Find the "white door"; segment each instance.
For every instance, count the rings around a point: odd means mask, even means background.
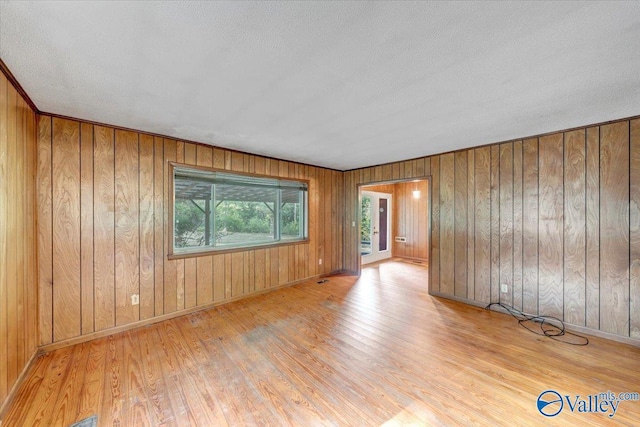
[[[362,265],[386,259],[391,257],[391,209],[392,195],[387,193],[381,193],[369,191],[361,191],[361,225],[360,244],[362,261]]]

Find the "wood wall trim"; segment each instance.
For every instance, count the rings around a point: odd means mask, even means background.
[[[42,355],[42,351],[38,350],[33,352],[30,358],[23,368],[20,374],[10,390],[7,396],[4,401],[0,402],[0,427],[2,424],[2,420],[6,414],[7,410],[14,400],[19,389],[23,382],[30,372],[36,360],[41,353]]]
[[[0,57],[0,70],[15,89],[31,109],[34,113],[41,113],[37,107],[12,73],[8,67]]]

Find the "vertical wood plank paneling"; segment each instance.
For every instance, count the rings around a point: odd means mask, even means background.
[[[26,227],[27,220],[26,216],[25,195],[26,174],[25,167],[25,143],[24,139],[25,133],[24,119],[26,108],[23,98],[15,91],[15,120],[13,124],[15,128],[14,134],[15,158],[14,166],[15,176],[22,177],[14,181],[13,186],[17,192],[12,200],[13,210],[15,214],[15,229],[18,235],[13,247],[17,261],[15,279],[13,283],[15,298],[7,311],[9,316],[13,313],[17,323],[9,337],[13,336],[16,341],[7,343],[13,347],[9,349],[11,358],[15,359],[15,368],[9,378],[10,383],[17,380],[24,362],[26,324],[24,320],[25,308],[25,299],[26,257],[26,248],[29,242]]]
[[[572,324],[585,326],[586,266],[586,166],[585,162],[586,148],[585,141],[586,135],[584,129],[565,133],[564,153],[564,257],[564,320]]]
[[[153,143],[154,147],[154,162],[153,169],[154,181],[153,186],[154,208],[154,291],[154,315],[158,316],[164,313],[164,253],[165,249],[164,238],[165,240],[164,229],[165,220],[164,197],[165,192],[164,185],[164,142],[162,138],[154,137]]]
[[[175,265],[176,273],[176,310],[181,310],[185,308],[185,259],[176,259],[171,261]],[[184,163],[184,151],[185,143],[182,141],[176,141],[176,154],[175,161],[178,163]],[[169,191],[173,191],[171,188]],[[171,200],[168,197],[167,200]]]
[[[258,291],[264,290],[266,287],[266,266],[265,262],[266,256],[266,249],[260,249],[255,251],[254,259],[255,265],[255,279],[255,289]]]
[[[491,236],[491,149],[488,147],[474,149],[475,201],[475,224],[474,245],[475,299],[480,302],[489,303],[491,298],[490,279],[491,281]]]
[[[14,318],[17,324],[10,335],[15,337],[12,355],[15,360],[15,368],[8,381],[16,381],[24,362],[26,324],[24,320],[25,304],[25,287],[26,247],[29,242],[27,232],[25,228],[27,220],[26,216],[25,195],[26,174],[25,167],[25,144],[24,137],[25,132],[24,119],[26,108],[23,98],[15,92],[16,111],[14,124],[15,128],[14,134],[15,154],[16,161],[14,163],[15,176],[20,177],[13,185],[16,191],[15,196],[12,200],[15,216],[15,228],[18,235],[13,249],[18,260],[14,284],[15,290],[14,294],[15,298],[8,311],[9,316],[14,309]]]
[[[366,168],[362,170],[362,183],[369,183],[373,182],[373,179],[371,177],[371,170],[370,168]]]
[[[538,313],[538,231],[538,181],[539,177],[538,170],[538,139],[526,139],[523,143],[523,244],[522,250],[523,254],[522,272],[523,276],[522,295],[522,309],[525,313],[534,314]]]
[[[213,255],[201,257],[196,258],[197,268],[197,305],[201,305],[209,303],[214,300],[213,280],[213,269],[214,265],[213,260]],[[197,165],[207,167],[213,167],[213,148],[200,145],[197,148]]]
[[[27,335],[26,339],[28,343],[25,365],[32,354],[37,350],[37,346],[39,342],[38,329],[38,259],[37,255],[38,249],[38,232],[37,215],[38,185],[36,180],[38,167],[37,158],[37,114],[25,106],[27,110],[26,136],[25,147],[27,154],[26,160],[28,165],[27,180],[27,199],[26,203],[30,206],[27,218],[28,220],[26,232],[30,243],[30,247],[27,256],[27,266],[28,275],[25,285],[27,289],[28,307],[28,313],[26,321],[28,322]]]
[[[522,288],[523,284],[522,273],[522,256],[523,238],[522,211],[523,199],[522,197],[523,183],[522,179],[523,175],[523,166],[522,168],[523,154],[522,141],[516,141],[513,145],[513,283],[512,287],[513,291],[513,306],[522,311],[522,301],[523,295]]]
[[[213,151],[213,167],[219,169],[224,169],[225,167],[225,154],[223,149],[218,148],[214,148]]]
[[[115,326],[115,193],[114,170],[115,160],[114,133],[113,129],[94,125],[94,275],[94,307],[95,317],[94,321],[96,332]]]
[[[245,278],[244,287],[245,293],[251,293],[255,291],[255,256],[254,251],[247,251],[249,252],[244,252],[245,256],[245,268],[246,274]]]
[[[244,256],[243,252],[235,252],[231,254],[231,296],[235,297],[243,294],[244,280]]]
[[[467,175],[467,246],[466,250],[467,258],[467,293],[466,297],[471,300],[475,300],[475,249],[475,214],[476,210],[475,199],[475,175],[474,171],[475,165],[475,150],[468,150]]]
[[[431,174],[432,178],[431,187],[431,200],[430,205],[432,221],[431,226],[431,240],[430,267],[429,279],[432,292],[440,292],[440,156],[431,156]]]
[[[500,285],[507,284],[507,292],[500,291],[499,301],[513,307],[513,195],[513,143],[500,144],[499,187],[499,202],[500,234],[499,245]]]
[[[539,260],[539,311],[544,314],[557,317],[562,319],[563,315],[563,230],[562,226],[563,222],[563,134],[555,134],[539,138]]]
[[[635,119],[630,122],[630,214],[630,295],[629,299],[630,305],[630,336],[633,338],[640,338],[640,119]]]
[[[81,199],[80,203],[81,215],[81,287],[82,334],[87,334],[94,331],[94,282],[93,278],[94,268],[94,262],[93,221],[94,217],[93,208],[93,199],[94,195],[93,186],[93,159],[94,153],[93,128],[92,124],[81,123],[81,157],[80,161],[81,167]]]
[[[5,369],[7,385],[15,382],[18,375],[18,346],[19,326],[14,322],[18,315],[18,307],[19,297],[18,293],[19,273],[23,261],[19,255],[21,240],[18,229],[21,223],[20,210],[18,197],[20,193],[19,184],[21,180],[17,179],[7,183],[6,199],[8,207],[5,238],[7,242],[7,248],[4,252],[3,257],[6,264],[2,266],[5,276],[5,285],[3,291],[6,302],[3,313],[5,317],[5,330],[2,337],[2,344],[6,346],[6,358],[0,364]],[[12,161],[6,163],[5,170],[9,177],[20,177],[18,137],[17,119],[18,115],[18,92],[9,84],[6,90],[6,102],[7,106],[5,132],[6,157]],[[54,225],[56,220],[56,209],[60,206],[54,201]],[[57,293],[54,287],[54,299]],[[56,270],[54,265],[54,278]],[[54,310],[54,319],[56,314]]]
[[[414,168],[415,176],[418,177],[424,177],[425,175],[425,160],[424,158],[414,159]]]
[[[500,160],[499,146],[494,144],[491,148],[490,174],[491,190],[491,252],[491,263],[490,298],[491,302],[495,302],[500,301],[500,288],[499,284],[500,280],[500,184],[499,180],[500,176],[499,170]]]
[[[76,318],[82,334],[99,331],[187,308],[245,295],[265,288],[344,268],[345,203],[346,185],[342,173],[288,162],[229,152],[224,150],[145,135],[134,132],[82,123],[82,134],[78,139],[75,156],[78,176],[74,183],[77,187],[80,210],[75,217],[80,245],[80,252],[73,261],[82,264],[76,289],[81,299],[80,313]],[[171,161],[239,169],[245,172],[256,172],[313,181],[310,191],[310,243],[285,247],[177,260],[167,260],[169,238],[168,215],[170,195],[169,165]],[[49,180],[52,160],[50,150],[39,157],[48,170],[40,171],[39,192],[40,232],[56,236],[45,216],[51,210],[53,185]],[[42,338],[45,344],[66,339],[52,336],[54,298],[47,298],[45,289],[42,294],[43,315],[50,313],[48,338]],[[49,150],[55,137],[50,134],[52,119],[43,115],[41,146]],[[140,306],[132,306],[130,297],[134,293],[140,294]],[[54,265],[50,259],[41,269],[43,281],[47,276],[47,265]],[[380,176],[390,175],[391,168],[381,167]],[[53,245],[53,239],[45,236],[39,243]],[[317,268],[320,255],[323,259],[322,271]],[[47,331],[47,322],[43,319],[43,331]],[[39,259],[46,263],[46,255]]]
[[[324,170],[324,182],[325,203],[323,204],[324,210],[324,249],[322,271],[325,274],[331,271],[333,242],[331,229],[332,225],[332,212],[334,201],[336,195],[332,193],[333,189],[332,174],[330,170]],[[289,280],[286,272],[283,280],[282,272],[280,272],[280,284],[285,283]],[[284,253],[280,250],[280,257]],[[288,261],[288,255],[285,259]]]
[[[8,305],[11,303],[8,298],[9,279],[7,273],[8,268],[4,265],[8,260],[8,250],[10,243],[7,237],[10,226],[10,211],[8,201],[10,197],[9,179],[11,176],[9,163],[15,160],[10,157],[9,148],[8,129],[10,125],[8,121],[8,112],[9,106],[7,93],[9,85],[8,80],[0,72],[0,260],[4,264],[0,272],[0,406],[4,402],[12,385],[8,381],[7,371],[9,355],[8,337],[9,331]]]
[[[44,345],[53,343],[53,268],[52,255],[53,247],[52,234],[52,201],[51,162],[52,150],[51,146],[52,140],[52,119],[48,116],[39,116],[38,121],[38,153],[37,157],[38,169],[38,210],[38,278],[39,324],[40,339],[39,344]],[[4,86],[6,91],[6,82]]]
[[[277,248],[279,257],[275,258],[279,260],[278,265],[278,285],[283,285],[289,281],[289,251],[288,247],[285,246]]]
[[[168,139],[164,139],[164,158],[163,167],[164,183],[163,181],[165,207],[164,212],[164,226],[163,230],[164,236],[164,280],[164,313],[170,313],[178,310],[178,303],[177,294],[178,290],[177,279],[177,260],[167,260],[167,255],[170,251],[170,240],[168,222],[169,221],[168,214],[170,196],[170,192],[174,190],[170,187],[169,162],[176,162],[176,157],[177,145],[176,141]]]
[[[343,266],[346,271],[353,271],[353,267],[352,265],[354,257],[351,255],[357,250],[353,247],[354,243],[352,233],[353,229],[352,225],[354,211],[351,205],[351,201],[355,199],[351,187],[353,180],[353,173],[348,171],[344,173],[345,203],[345,232],[343,236],[343,245],[345,249],[346,256],[343,262]]]
[[[500,297],[499,284],[511,276],[511,303],[529,312],[562,315],[569,321],[624,336],[637,334],[635,314],[637,299],[637,216],[636,139],[629,140],[628,121],[603,126],[608,141],[601,146],[597,127],[565,134],[566,144],[558,134],[520,142],[508,143],[343,173],[196,145],[119,131],[141,141],[131,158],[136,167],[122,167],[120,138],[116,149],[113,129],[72,122],[82,129],[78,134],[75,154],[78,215],[74,216],[78,248],[75,256],[78,294],[77,335],[115,327],[116,290],[120,291],[121,279],[138,280],[137,291],[141,294],[140,318],[148,318],[179,309],[240,296],[272,286],[343,268],[357,268],[357,231],[350,223],[358,218],[356,183],[432,174],[432,240],[430,268],[432,290],[485,303]],[[168,164],[169,160],[309,180],[310,244],[256,250],[181,260],[167,260]],[[39,123],[38,212],[39,254],[47,244],[53,249],[57,226],[47,230],[47,203],[53,212],[55,186],[50,174],[63,172],[50,165],[63,156],[51,150],[51,141],[58,141],[50,118],[42,116]],[[42,343],[64,339],[52,334],[58,323],[55,316],[56,298],[46,297],[47,258],[39,257]],[[122,236],[130,225],[137,239],[132,245],[131,275],[121,275],[122,258],[114,259],[127,244]],[[421,208],[408,197],[406,207],[413,241],[421,235]],[[134,211],[125,227],[121,223],[123,209],[133,191]],[[419,245],[406,247],[405,256],[420,257]],[[23,360],[28,347],[17,345],[15,361]],[[27,277],[28,267],[9,273],[18,278]],[[10,292],[18,299],[27,294],[22,286]],[[122,319],[118,305],[118,324],[135,322],[138,318]],[[606,228],[608,252],[599,250]],[[124,190],[122,175],[135,183]],[[15,170],[26,171],[27,163],[16,162]],[[16,307],[17,317],[26,317],[24,307]],[[25,140],[24,131],[17,131],[13,139]],[[582,282],[571,277],[582,268]],[[15,123],[27,120],[17,112]],[[52,260],[48,264],[55,284]],[[47,308],[51,314],[47,333]],[[50,214],[49,224],[54,224],[54,214]],[[627,182],[627,194],[620,182]],[[582,137],[582,153],[577,141]]]
[[[386,164],[382,166],[382,179],[383,181],[387,181],[391,180],[393,175],[392,166],[391,164]],[[422,168],[424,169],[424,164],[423,162],[423,166]],[[422,173],[425,173],[423,169]]]
[[[604,331],[624,336],[629,336],[629,188],[629,122],[622,122],[601,126],[600,141],[600,249],[600,328]]]
[[[36,123],[36,116],[9,81],[0,72],[0,409],[4,406],[21,373],[35,352],[38,342],[42,340],[52,340],[52,296],[50,284],[38,282],[37,269],[37,253],[47,245],[48,254],[43,257],[48,262],[46,276],[48,283],[52,280],[51,252],[52,210],[51,187],[46,187],[44,195],[39,195],[40,200],[45,199],[47,212],[40,212],[40,217],[48,219],[47,223],[38,225],[36,221],[36,191],[46,182],[51,184],[51,121]],[[46,285],[45,303],[49,303],[48,312],[43,313],[47,317],[48,329],[38,336],[38,289]],[[37,164],[36,150],[44,151],[44,160]],[[44,231],[50,236],[42,243],[38,243],[38,237]],[[46,176],[40,176],[40,172],[45,172]]]
[[[127,131],[115,130],[115,181],[116,185],[115,198],[115,269],[116,325],[127,324],[139,320],[140,312],[140,307],[131,304],[131,295],[140,293],[139,258],[139,200],[138,181],[139,171],[138,154],[139,146],[137,133]]]
[[[585,311],[587,328],[599,329],[600,325],[600,163],[599,126],[586,129],[586,257],[586,300]]]
[[[429,189],[427,180],[423,180],[418,183],[418,188],[421,192],[421,197],[415,201],[413,212],[417,219],[414,223],[414,228],[417,233],[416,250],[413,255],[413,257],[424,260],[428,260],[429,246],[429,236],[428,205]]]
[[[184,260],[184,308],[190,308],[196,306],[198,297],[197,294],[197,258],[191,257]],[[197,148],[195,144],[189,143],[184,143],[184,163],[190,165],[197,165]]]
[[[440,260],[440,292],[450,295],[454,295],[455,249],[455,219],[454,214],[455,208],[454,180],[455,175],[454,154],[452,153],[440,156]]]
[[[243,172],[244,170],[244,154],[239,152],[232,152],[231,155],[231,170],[238,172]]]
[[[337,195],[336,204],[334,212],[334,222],[336,225],[336,231],[332,237],[334,243],[335,257],[335,263],[332,267],[332,271],[339,271],[343,269],[343,260],[344,248],[342,244],[342,237],[344,233],[344,189],[343,174],[338,171],[333,171],[336,181],[336,189]]]
[[[431,231],[432,235],[430,269],[431,291],[446,293],[442,274],[451,276],[449,255],[453,246],[454,278],[460,269],[458,233],[462,223],[466,235],[466,298],[479,302],[495,301],[501,298],[499,283],[510,282],[508,302],[528,313],[555,315],[571,323],[611,332],[623,336],[638,334],[636,323],[640,273],[639,249],[634,245],[640,245],[640,218],[636,190],[640,166],[634,163],[636,143],[631,130],[631,142],[620,136],[621,128],[639,126],[637,120],[632,123],[623,121],[602,127],[608,129],[610,142],[603,148],[598,127],[501,144],[450,154],[455,160],[452,174],[443,169],[448,163],[447,154],[422,159],[425,173],[432,173]],[[348,182],[369,183],[390,173],[393,180],[422,174],[421,158],[382,166],[380,177],[375,166],[345,173],[345,201],[356,200],[357,193],[349,194]],[[466,196],[462,198],[458,184],[461,180],[460,160],[465,155],[467,159]],[[347,237],[351,231],[345,229],[346,266],[358,256],[356,246],[350,249]],[[606,226],[608,245],[615,248],[602,259],[601,240],[605,233]],[[394,255],[413,254],[411,247],[394,245]],[[346,206],[345,228],[351,223],[350,214],[357,215],[357,205],[353,207]],[[396,234],[413,220],[395,218]],[[466,202],[466,216],[463,222],[457,207]],[[402,197],[396,197],[395,215],[402,211]],[[450,238],[448,229],[452,229],[453,245],[444,240]],[[622,164],[622,170],[613,171],[613,164]],[[610,319],[603,321],[605,310]],[[625,183],[631,193],[624,193]],[[606,263],[609,271],[602,273]]]
[[[410,160],[403,162],[404,164],[404,177],[407,178],[411,178],[415,177],[413,168],[414,164],[412,160]]]
[[[0,177],[0,212],[2,224],[2,235],[0,235],[2,264],[0,273],[0,395],[3,401],[16,379],[18,366],[17,357],[18,326],[15,322],[17,298],[16,291],[17,272],[20,260],[17,251],[16,243],[18,238],[18,219],[15,199],[18,193],[17,186],[19,177],[16,165],[18,158],[16,135],[17,93],[4,77],[0,74]]]
[[[140,261],[139,267],[140,283],[140,319],[148,319],[154,317],[155,309],[155,273],[154,269],[155,255],[154,239],[155,233],[154,186],[155,182],[154,169],[155,165],[154,148],[154,140],[152,136],[140,134],[139,143],[139,175],[138,179],[139,191],[139,227]]]
[[[53,123],[52,163],[53,213],[53,290],[54,340],[57,341],[79,336],[81,331],[80,259],[80,157],[79,122],[54,118]]]
[[[267,257],[269,261],[267,264],[268,268],[270,265],[270,282],[268,282],[270,287],[274,287],[279,285],[279,248],[269,248],[269,252]]]
[[[222,301],[225,297],[225,276],[226,278],[225,269],[225,254],[213,255],[213,301],[215,302]]]
[[[254,162],[254,170],[256,174],[264,175],[266,172],[266,159],[262,157],[256,156],[255,155]]]
[[[468,178],[467,176],[468,166],[467,151],[459,151],[454,154],[454,208],[453,212],[454,218],[454,294],[459,297],[467,297],[467,243],[468,230],[467,225]]]
[[[317,179],[317,167],[310,167],[308,177],[309,181],[308,194],[308,205],[309,209],[308,218],[308,229],[310,241],[309,242],[309,261],[310,259],[309,272],[310,276],[314,276],[318,274],[318,217],[318,212],[320,208],[320,201],[319,197],[320,193],[320,188]],[[266,253],[265,256],[265,274],[269,270],[266,261]],[[265,286],[269,286],[269,279],[265,276]],[[314,236],[316,240],[312,240]]]
[[[392,188],[386,192],[393,193],[393,227],[396,236],[405,236],[409,240],[406,242],[393,242],[393,256],[408,257],[412,255],[410,248],[414,243],[412,233],[407,232],[412,229],[406,225],[411,221],[408,206],[410,201],[407,196],[409,189],[405,183],[400,183],[390,187]]]
[[[233,276],[234,272],[232,270],[232,254],[228,253],[223,255],[224,259],[224,267],[225,275],[223,280],[224,288],[224,298],[227,299],[233,297]]]

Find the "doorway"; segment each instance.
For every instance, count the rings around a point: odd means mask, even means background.
[[[391,228],[392,220],[391,216],[392,208],[392,194],[372,191],[362,191],[361,196],[360,212],[361,216],[360,250],[362,265],[391,258]]]
[[[356,209],[358,219],[354,242],[359,251],[357,271],[359,275],[364,265],[377,265],[377,262],[393,259],[402,259],[424,265],[428,265],[430,249],[430,177],[405,179],[359,185]],[[355,220],[352,226],[356,227]]]

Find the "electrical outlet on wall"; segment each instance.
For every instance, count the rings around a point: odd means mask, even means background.
[[[139,305],[139,296],[138,294],[134,294],[132,295],[131,296],[131,304],[134,305]]]
[[[508,285],[506,284],[501,284],[501,292],[503,293],[507,293],[508,291]]]
[[[319,259],[319,265],[322,265],[323,260],[321,259]]]

